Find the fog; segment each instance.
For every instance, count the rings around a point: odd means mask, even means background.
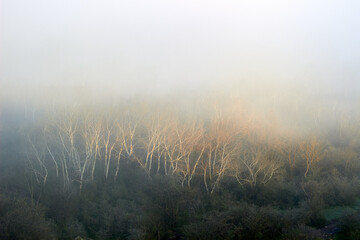
[[[208,239],[360,239],[360,47],[360,1],[227,0],[223,1],[185,0],[179,1],[101,0],[1,0],[0,8],[0,239]]]
[[[360,4],[355,1],[338,2],[334,1],[303,1],[299,2],[283,1],[103,1],[39,1],[3,0],[1,4],[1,46],[1,95],[12,99],[43,97],[57,93],[76,95],[81,91],[104,98],[111,96],[168,95],[189,92],[203,93],[207,91],[229,93],[255,98],[285,93],[290,97],[295,93],[301,98],[309,95],[334,98],[357,98],[359,92],[360,60],[360,40],[358,11]]]

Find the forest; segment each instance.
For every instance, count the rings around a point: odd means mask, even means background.
[[[30,104],[2,103],[0,119],[0,239],[252,239],[256,240],[265,239],[293,240],[308,239],[360,239],[360,116],[353,105],[350,109],[340,105],[323,104],[310,107],[311,99],[303,100],[299,107],[292,102],[282,103],[281,108],[258,108],[239,98],[222,96],[194,102],[134,98],[110,103],[85,102]]]
[[[0,240],[360,240],[360,1],[218,0],[57,0],[0,0]]]

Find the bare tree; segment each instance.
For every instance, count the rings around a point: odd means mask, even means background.
[[[117,143],[119,139],[115,135],[115,126],[117,122],[118,121],[111,116],[107,115],[105,115],[103,121],[103,128],[102,133],[103,131],[102,138],[102,150],[104,159],[105,169],[105,178],[107,179],[108,177],[110,164],[112,159],[112,154]]]
[[[265,184],[274,177],[281,165],[281,158],[283,151],[283,144],[277,136],[271,131],[264,127],[262,128],[256,127],[258,128],[252,130],[252,133],[243,138],[241,146],[238,150],[237,157],[235,161],[234,168],[235,168],[234,175],[238,182],[242,185],[246,183],[252,186],[254,186],[259,183]]]
[[[81,137],[82,143],[84,150],[84,155],[85,160],[81,166],[80,173],[80,191],[83,185],[86,169],[90,169],[91,180],[95,179],[94,178],[94,173],[96,165],[97,158],[100,154],[100,141],[102,138],[102,134],[101,132],[102,128],[102,124],[101,120],[97,119],[93,112],[87,111],[82,114],[82,120],[80,128]]]
[[[178,163],[177,172],[180,176],[182,185],[186,182],[189,187],[191,182],[195,174],[198,166],[203,156],[206,146],[204,136],[205,130],[202,122],[200,121],[193,120],[182,124],[178,125],[175,131],[178,138],[179,144],[179,153],[181,157]]]
[[[146,167],[143,163],[141,159],[134,154],[134,150],[136,146],[136,139],[135,135],[137,131],[138,125],[141,120],[141,115],[134,112],[129,112],[131,111],[127,110],[120,115],[117,119],[116,123],[117,139],[119,148],[118,149],[118,162],[122,154],[122,153],[129,159],[135,159],[139,163],[142,168],[146,169]]]
[[[42,194],[44,186],[45,186],[49,175],[47,160],[46,144],[43,132],[43,128],[39,125],[30,128],[29,132],[25,133],[26,144],[25,146],[27,147],[25,152],[27,161],[27,166],[30,171],[25,171],[24,174],[27,181],[28,190],[29,192],[32,204],[38,204]]]
[[[179,119],[172,117],[166,119],[164,123],[165,129],[161,138],[162,149],[163,157],[164,174],[171,176],[178,175],[180,171],[179,170],[179,165],[184,159],[187,152],[183,150],[184,148],[184,134],[185,134],[180,123]]]
[[[157,174],[159,174],[161,163],[161,157],[163,152],[162,147],[161,141],[164,136],[166,126],[164,120],[164,115],[157,113],[150,113],[150,117],[149,115],[148,118],[144,119],[143,123],[145,131],[145,135],[142,139],[142,144],[144,147],[146,154],[143,165],[148,173],[151,174],[151,169],[153,164],[153,160],[154,154],[158,159],[157,170]]]
[[[310,169],[314,167],[314,165],[320,161],[324,158],[324,148],[320,141],[314,137],[312,137],[304,140],[300,143],[299,148],[299,154],[304,161],[305,161],[306,167],[304,175],[305,177],[306,178]]]
[[[46,165],[46,149],[43,136],[41,132],[41,130],[36,130],[27,136],[27,140],[29,147],[29,148],[26,152],[29,164],[33,172],[37,182],[41,184],[45,185],[47,180],[48,174],[48,169]]]
[[[206,190],[212,194],[231,166],[231,162],[237,146],[238,147],[239,142],[236,142],[236,138],[239,134],[239,130],[236,125],[236,120],[227,119],[220,114],[216,114],[213,118],[210,123],[208,131],[206,135],[206,160],[203,161],[203,177]]]
[[[294,177],[293,176],[294,169],[296,165],[296,161],[297,157],[299,154],[299,145],[297,141],[296,137],[294,133],[288,133],[286,134],[285,135],[284,145],[283,150],[285,158],[286,156],[288,166],[289,168],[289,173],[290,177]]]

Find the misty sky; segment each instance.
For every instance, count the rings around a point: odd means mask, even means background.
[[[271,90],[282,91],[286,89],[304,89],[314,92],[322,91],[331,94],[356,95],[360,89],[360,1],[294,1],[288,0],[272,1],[242,0],[226,1],[184,0],[180,1],[116,0],[1,0],[0,5],[0,67],[1,94],[17,92],[25,95],[44,88],[59,88],[68,86],[85,87],[108,94],[158,93],[182,90],[217,89],[249,89],[263,92]]]

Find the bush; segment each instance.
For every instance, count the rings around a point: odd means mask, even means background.
[[[340,231],[344,238],[345,239],[360,239],[360,238],[358,238],[360,235],[360,217],[359,213],[353,210],[349,210],[348,212],[344,214],[341,218],[339,222]]]
[[[211,240],[220,239],[242,239],[241,236],[242,236],[241,231],[243,230],[240,223],[235,223],[233,217],[233,216],[217,212],[212,214],[204,217],[201,221],[192,223],[184,227],[183,231],[185,235],[188,239],[207,239]]]
[[[0,196],[0,239],[26,239],[30,240],[32,239],[36,240],[47,239],[45,240],[56,239],[51,229],[49,222],[45,220],[43,210],[40,208],[29,204],[24,200],[15,200]]]
[[[270,207],[260,207],[246,203],[242,203],[231,207],[224,211],[220,212],[212,212],[201,220],[197,222],[185,226],[184,231],[186,236],[190,239],[251,239],[255,240],[268,239],[278,239],[281,235],[283,223],[283,217],[278,210]]]
[[[353,205],[356,201],[359,191],[359,182],[357,178],[350,180],[347,178],[332,178],[331,181],[331,186],[328,188],[332,187],[333,188],[334,196],[333,200],[334,200],[336,205]]]
[[[319,240],[323,239],[320,231],[308,226],[304,225],[299,225],[299,226],[288,228],[290,229],[284,229],[284,233],[282,237],[282,239],[287,240]]]

